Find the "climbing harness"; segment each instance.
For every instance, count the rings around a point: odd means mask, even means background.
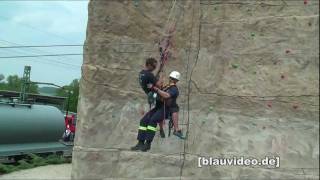
[[[148,102],[150,110],[151,110],[151,107],[155,104],[157,96],[157,93],[150,91],[147,96],[148,96]]]
[[[172,128],[174,127],[173,121],[173,117],[171,112],[169,110],[168,120],[169,118],[168,129],[168,137],[170,137]],[[163,97],[162,99],[161,97],[161,99],[164,103],[163,102],[164,114],[164,118],[163,122],[165,122],[166,116],[166,102]],[[165,86],[162,88],[164,92],[165,91],[168,90],[170,87],[175,86],[177,85],[174,83],[169,83],[169,84]]]

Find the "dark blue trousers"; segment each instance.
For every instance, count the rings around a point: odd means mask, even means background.
[[[140,141],[144,141],[146,140],[152,142],[153,139],[157,130],[157,124],[166,118],[168,117],[169,112],[167,112],[167,108],[161,107],[163,108],[155,108],[151,109],[148,113],[147,112],[144,116],[140,121],[140,125],[139,127],[137,139]]]

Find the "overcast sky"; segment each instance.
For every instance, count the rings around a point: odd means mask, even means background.
[[[87,20],[87,9],[88,1],[84,0],[80,1],[2,1],[0,3],[0,47],[6,46],[29,45],[82,45],[85,39]],[[34,81],[48,82],[63,85],[69,84],[74,78],[80,78],[81,73],[80,70],[82,62],[82,56],[39,57],[35,58],[1,58],[1,57],[31,55],[54,54],[83,54],[82,47],[51,47],[49,48],[18,48],[12,49],[0,48],[0,74],[4,74],[6,76],[16,74],[22,77],[25,64],[32,66],[31,73],[31,80]]]

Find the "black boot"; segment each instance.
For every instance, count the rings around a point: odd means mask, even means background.
[[[150,150],[151,146],[151,141],[148,141],[142,146],[141,151],[145,152],[149,150]]]
[[[132,152],[133,151],[136,151],[141,150],[144,145],[144,141],[140,141],[139,139],[139,141],[135,146],[131,147]]]
[[[163,129],[160,129],[160,136],[161,138],[165,138],[165,133]]]

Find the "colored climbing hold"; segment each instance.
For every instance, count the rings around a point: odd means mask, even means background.
[[[304,4],[307,5],[308,4],[308,0],[304,0]]]
[[[236,64],[232,64],[232,66],[234,69],[238,68],[238,65]]]
[[[137,8],[139,4],[139,1],[138,3],[139,0],[134,0],[134,4]]]
[[[140,110],[140,114],[143,116],[145,113],[145,111],[144,110]]]
[[[270,102],[268,102],[267,105],[270,109],[272,107],[272,103]]]
[[[286,78],[285,77],[282,73],[281,78],[282,79]]]
[[[290,53],[291,51],[290,50],[286,50],[286,54]]]
[[[251,37],[255,37],[255,33],[251,33]]]

